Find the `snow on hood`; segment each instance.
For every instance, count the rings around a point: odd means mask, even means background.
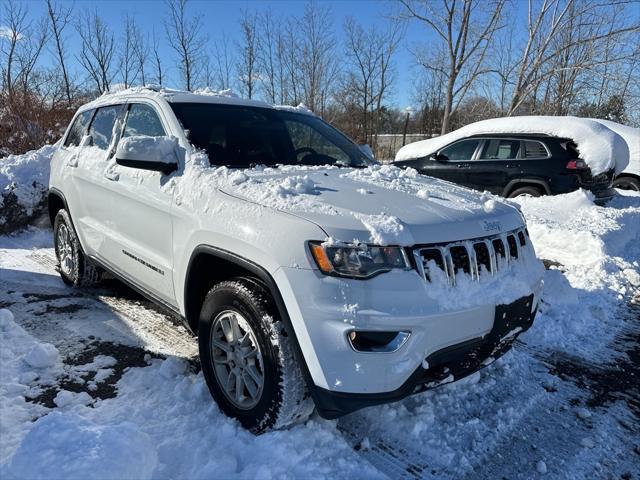
[[[640,129],[620,124],[612,121],[599,119],[593,119],[593,120],[602,124],[623,138],[627,144],[629,151],[629,162],[627,166],[623,171],[640,175]]]
[[[594,176],[613,168],[619,173],[624,170],[629,161],[629,147],[622,137],[599,121],[591,119],[568,116],[564,117],[554,116],[520,116],[516,117],[497,118],[485,120],[468,125],[449,133],[435,138],[412,143],[401,148],[396,155],[395,161],[407,160],[424,157],[432,154],[454,141],[473,135],[506,133],[511,134],[542,134],[571,139],[576,144],[582,158],[589,166]]]
[[[186,178],[185,189],[201,192],[216,188],[229,195],[256,204],[300,217],[316,224],[331,238],[342,241],[352,241],[388,245],[408,245],[444,242],[485,236],[517,228],[522,225],[522,218],[516,207],[495,199],[492,195],[472,191],[444,181],[422,176],[412,169],[402,169],[389,165],[358,169],[349,169],[332,167],[283,166],[276,168],[260,168],[238,170],[205,167],[196,164],[191,166]]]

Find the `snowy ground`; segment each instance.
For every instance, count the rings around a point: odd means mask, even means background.
[[[49,229],[35,228],[13,236],[0,236],[0,309],[0,354],[0,479],[15,478],[337,478],[636,478],[640,477],[640,194],[619,196],[606,208],[594,206],[586,194],[579,192],[562,197],[520,200],[539,256],[546,260],[544,303],[532,329],[522,336],[514,349],[496,363],[468,379],[391,404],[360,411],[335,422],[316,418],[291,429],[255,437],[222,415],[211,399],[198,368],[196,343],[176,321],[114,280],[97,289],[79,291],[66,288],[54,271],[54,257]]]

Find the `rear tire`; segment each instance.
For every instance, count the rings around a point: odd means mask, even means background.
[[[238,420],[244,427],[257,434],[270,430],[283,428],[305,420],[313,411],[314,405],[308,393],[302,374],[293,354],[293,347],[282,322],[277,316],[270,293],[257,281],[249,278],[238,278],[215,285],[206,295],[201,311],[198,330],[200,358],[203,373],[212,396],[225,414]]]
[[[517,188],[511,192],[508,196],[508,198],[514,198],[520,196],[526,196],[539,197],[543,195],[542,191],[536,187],[528,186]]]
[[[101,276],[99,271],[95,266],[91,265],[83,251],[75,231],[68,212],[64,209],[60,209],[57,214],[54,223],[54,244],[57,261],[57,267],[62,279],[67,285],[76,287],[93,285],[99,282]]]
[[[628,176],[621,176],[616,178],[613,182],[612,186],[619,189],[626,190],[636,191],[640,191],[640,180],[636,178]]]

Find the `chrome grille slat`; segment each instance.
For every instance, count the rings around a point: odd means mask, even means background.
[[[512,262],[520,260],[529,244],[529,239],[525,227],[501,234],[442,245],[437,245],[415,248],[414,255],[418,267],[418,271],[425,281],[433,282],[433,272],[429,271],[427,264],[431,261],[444,273],[450,286],[456,286],[456,275],[470,275],[472,279],[478,280],[483,272],[494,274]]]

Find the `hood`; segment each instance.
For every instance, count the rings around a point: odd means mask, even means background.
[[[327,236],[339,241],[355,241],[386,245],[412,245],[455,241],[491,235],[521,227],[524,222],[516,206],[506,203],[487,193],[480,193],[440,180],[420,175],[413,169],[402,169],[388,165],[359,169],[300,167],[286,167],[239,171],[230,174],[227,181],[217,187],[229,195],[298,216],[316,224],[326,232]]]

